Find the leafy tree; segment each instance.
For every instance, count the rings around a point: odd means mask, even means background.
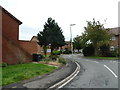
[[[37,36],[39,41],[39,43],[38,44],[45,47],[48,45],[52,46],[51,47],[51,55],[52,53],[55,48],[62,47],[64,44],[65,46],[65,38],[64,38],[62,30],[55,21],[56,20],[51,19],[53,18],[48,18],[47,22],[45,23],[43,31],[40,31]]]
[[[77,35],[73,40],[73,47],[78,50],[79,53],[79,50],[83,48],[83,42],[82,37]]]
[[[87,21],[87,27],[84,27],[85,31],[84,30],[84,35],[87,35],[84,37],[88,39],[85,41],[90,41],[93,45],[95,49],[95,56],[98,56],[99,46],[103,44],[108,43],[108,42],[110,39],[110,35],[108,34],[108,30],[110,29],[105,29],[103,24],[102,24],[98,21],[96,22],[93,18],[93,22],[89,21]]]

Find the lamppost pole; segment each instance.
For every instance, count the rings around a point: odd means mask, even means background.
[[[70,37],[71,35],[70,42],[71,46],[72,58],[73,60],[73,50],[72,37],[72,31],[71,26],[77,25],[75,24],[70,24]]]
[[[120,59],[120,27],[118,27],[118,59]]]

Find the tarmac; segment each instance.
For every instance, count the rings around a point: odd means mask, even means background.
[[[4,89],[2,90],[6,89],[13,88],[15,89],[16,87],[16,89],[20,88],[25,89],[47,89],[53,85],[59,82],[67,77],[73,73],[77,67],[77,65],[75,64],[76,63],[70,60],[66,60],[67,62],[67,64],[60,67],[52,72],[46,74],[38,77],[27,80],[25,80],[21,82],[12,84],[5,86],[1,87]]]

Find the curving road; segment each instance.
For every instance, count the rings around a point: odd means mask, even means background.
[[[112,61],[114,60],[100,60],[90,59],[84,58],[82,57],[84,56],[80,55],[76,54],[78,55],[73,55],[73,60],[77,61],[80,65],[81,67],[80,72],[70,83],[63,87],[66,88],[118,88],[118,61],[116,60]],[[64,55],[63,57],[67,59],[71,59],[72,61],[72,59],[71,55]]]

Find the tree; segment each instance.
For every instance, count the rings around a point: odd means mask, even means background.
[[[87,27],[84,27],[85,31],[84,32],[85,36],[86,34],[85,38],[87,38],[87,42],[89,40],[93,45],[95,49],[95,56],[98,56],[99,46],[103,44],[108,43],[109,39],[110,41],[110,36],[108,32],[109,30],[110,29],[105,29],[103,24],[102,24],[98,21],[96,22],[93,18],[93,22],[89,21],[87,21]]]
[[[82,37],[77,35],[73,40],[73,47],[78,50],[79,53],[79,50],[83,48],[83,42]]]
[[[64,44],[65,46],[65,39],[62,33],[63,33],[62,30],[55,21],[56,20],[51,19],[53,18],[48,18],[47,22],[45,23],[43,31],[40,31],[37,35],[39,41],[38,44],[42,46],[47,47],[47,45],[50,45],[51,47],[51,55],[52,53],[55,48],[62,47]]]

